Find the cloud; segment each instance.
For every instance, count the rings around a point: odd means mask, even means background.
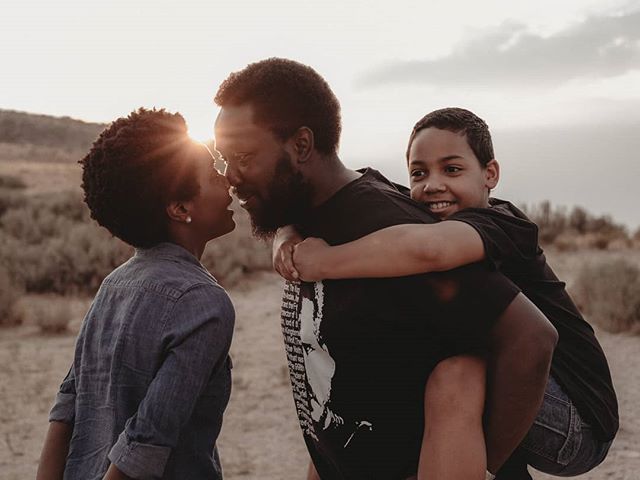
[[[600,78],[621,75],[627,72],[640,69],[640,10],[616,16],[591,17],[579,24],[546,37],[540,36],[530,32],[525,25],[518,23],[507,23],[489,33],[457,46],[450,55],[434,60],[400,61],[390,62],[368,72],[358,79],[359,86],[370,86],[396,84],[415,84],[439,86],[455,86],[468,85],[501,88],[512,85],[525,85],[531,87],[539,87],[557,85],[577,78]],[[428,52],[428,45],[423,45],[424,50]]]

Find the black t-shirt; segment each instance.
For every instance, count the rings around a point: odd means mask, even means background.
[[[295,403],[304,438],[316,468],[322,479],[404,479],[416,472],[423,429],[423,399],[425,383],[429,373],[440,360],[458,353],[484,349],[489,330],[520,290],[502,275],[479,263],[448,272],[391,279],[365,279],[335,280],[311,283],[285,283],[282,311],[282,325]],[[438,221],[375,171],[366,169],[361,177],[345,186],[326,202],[312,211],[297,228],[305,235],[321,237],[331,244],[345,243],[382,228],[401,223],[431,223]]]
[[[585,321],[565,289],[565,283],[560,281],[547,263],[544,253],[538,244],[538,227],[528,219],[525,214],[508,202],[491,198],[491,208],[470,208],[455,213],[448,219],[465,222],[474,228],[481,236],[486,254],[486,265],[501,272],[514,282],[531,301],[541,310],[558,331],[559,339],[552,361],[551,373],[575,404],[583,419],[593,426],[594,430],[603,441],[612,440],[619,427],[618,406],[607,361],[591,326]]]

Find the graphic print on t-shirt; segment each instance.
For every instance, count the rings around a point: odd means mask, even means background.
[[[318,441],[318,432],[331,429],[342,430],[338,434],[344,438],[343,448],[347,447],[357,432],[362,429],[370,431],[374,428],[370,422],[363,420],[347,423],[339,413],[334,411],[331,403],[332,383],[336,367],[335,362],[330,353],[329,348],[322,336],[321,327],[323,319],[325,294],[323,282],[315,282],[312,289],[306,289],[302,292],[299,283],[286,282],[283,298],[282,315],[282,325],[295,404],[303,433]]]

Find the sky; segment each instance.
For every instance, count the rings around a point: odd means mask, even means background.
[[[474,111],[490,125],[497,157],[502,167],[502,180],[495,194],[519,202],[535,203],[545,199],[559,205],[587,207],[593,214],[607,214],[635,229],[640,227],[638,183],[640,172],[640,62],[640,0],[537,0],[430,1],[276,0],[266,1],[69,0],[49,1],[23,0],[1,3],[0,14],[0,108],[107,122],[140,106],[156,106],[183,113],[195,139],[209,139],[217,111],[212,99],[218,86],[227,75],[253,61],[272,56],[288,57],[310,65],[326,78],[342,104],[343,123],[340,156],[349,167],[374,166],[396,181],[406,181],[403,159],[407,138],[414,123],[431,109],[457,105]]]

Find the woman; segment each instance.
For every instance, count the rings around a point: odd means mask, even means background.
[[[49,418],[50,422],[38,472],[37,479],[118,479],[122,478],[205,479],[223,478],[215,445],[231,389],[229,350],[235,315],[230,299],[199,261],[208,241],[234,230],[228,182],[214,167],[214,159],[206,147],[189,139],[184,117],[161,110],[138,109],[126,118],[119,118],[103,131],[82,161],[84,197],[94,219],[113,234],[136,248],[135,256],[106,276],[83,322],[76,345],[73,363],[61,386]]]

